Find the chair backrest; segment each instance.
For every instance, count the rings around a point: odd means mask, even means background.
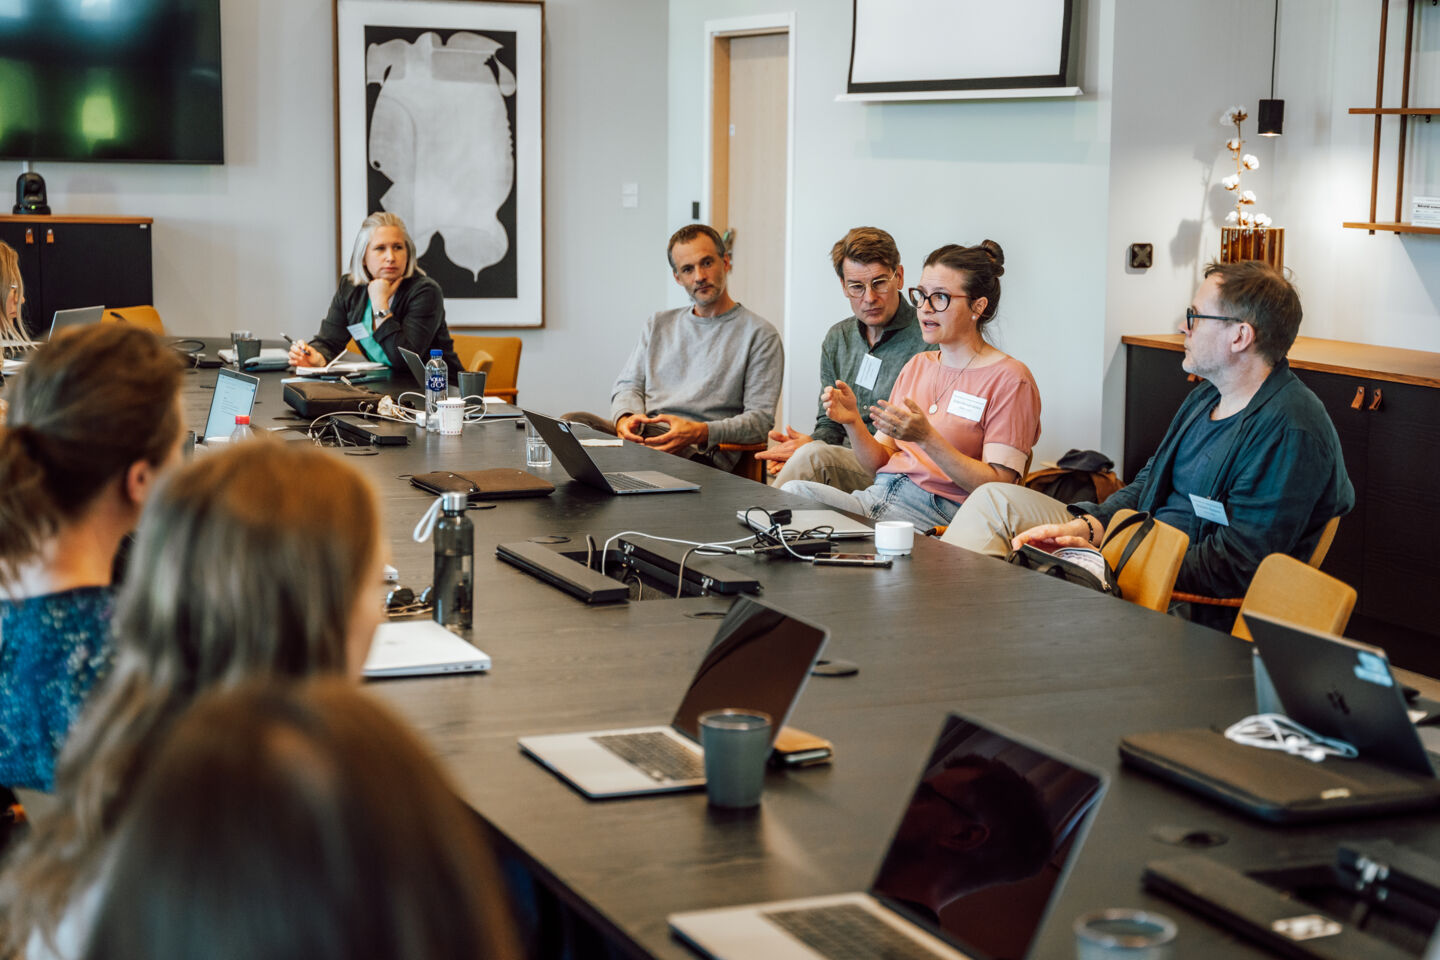
[[[484,336],[461,334],[453,334],[456,352],[466,370],[481,369],[472,363],[478,352],[485,352],[491,359],[486,388],[487,392],[513,396],[517,388],[520,357],[523,343],[521,338],[512,336]]]
[[[1162,612],[1167,610],[1181,563],[1189,543],[1188,534],[1158,520],[1118,575],[1118,584],[1124,598],[1141,606]],[[1117,565],[1126,546],[1139,530],[1142,524],[1135,524],[1104,544],[1102,552],[1112,568]],[[1112,526],[1136,512],[1127,508],[1117,511],[1110,521]]]
[[[102,322],[115,322],[126,323],[146,329],[153,333],[163,336],[165,332],[164,326],[160,316],[153,306],[147,305],[130,307],[107,309],[102,317]]]
[[[1328,553],[1337,532],[1340,516],[1331,518],[1324,527],[1319,540],[1308,562],[1309,566],[1318,569]]]
[[[1317,631],[1338,635],[1343,633],[1356,601],[1357,591],[1347,584],[1287,555],[1276,553],[1269,555],[1261,562],[1240,606],[1232,634],[1247,641],[1253,640],[1243,621],[1243,613],[1256,612]]]

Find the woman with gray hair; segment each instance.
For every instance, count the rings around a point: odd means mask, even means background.
[[[406,347],[427,360],[432,349],[440,349],[453,379],[463,369],[444,318],[443,294],[438,283],[424,274],[418,264],[415,245],[399,215],[387,212],[373,213],[363,221],[352,252],[349,273],[343,277],[318,334],[308,342],[295,342],[288,355],[292,365],[323,366],[353,340],[368,360],[404,370],[406,366],[399,350]]]

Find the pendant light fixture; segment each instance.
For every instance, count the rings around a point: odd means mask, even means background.
[[[1272,58],[1271,99],[1261,99],[1258,104],[1257,118],[1259,135],[1269,137],[1280,136],[1283,130],[1284,108],[1284,100],[1274,99],[1276,54],[1278,45],[1278,10],[1279,0],[1275,0],[1274,21],[1272,29]]]

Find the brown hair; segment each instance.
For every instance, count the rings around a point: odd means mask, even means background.
[[[378,550],[379,530],[374,492],[353,467],[316,448],[256,442],[223,450],[187,464],[164,480],[145,508],[130,565],[133,572],[116,603],[114,667],[70,734],[56,767],[57,814],[39,822],[0,882],[0,916],[10,924],[7,937],[18,948],[35,928],[49,936],[76,890],[94,879],[95,864],[139,773],[174,720],[200,693],[261,677],[298,677],[345,670],[348,626]]]
[[[1217,274],[1220,278],[1219,300],[1224,313],[1249,323],[1255,332],[1255,350],[1272,367],[1284,360],[1297,335],[1303,313],[1297,291],[1281,272],[1262,261],[1245,261],[1226,263],[1212,261],[1203,269],[1205,279]]]
[[[15,378],[5,425],[0,428],[0,582],[13,581],[19,570],[62,525],[76,517],[138,460],[160,465],[173,450],[182,425],[176,403],[183,369],[178,356],[149,331],[118,324],[95,324],[45,344],[33,352],[25,369]]]
[[[30,338],[19,311],[14,318],[5,315],[5,308],[12,288],[18,292],[17,303],[24,299],[24,281],[20,270],[17,252],[4,242],[0,240],[0,338],[29,344]]]
[[[433,759],[401,721],[357,690],[335,680],[301,685],[258,685],[210,695],[179,720],[142,779],[107,860],[104,894],[90,934],[86,960],[182,960],[202,956],[223,960],[261,960],[299,956],[322,960],[374,957],[462,960],[521,956],[497,866],[476,816],[457,799]],[[404,793],[404,811],[396,811],[396,790]]]
[[[999,244],[987,238],[978,245],[967,247],[955,244],[946,245],[933,251],[925,260],[924,266],[940,265],[965,274],[965,291],[968,296],[977,299],[983,297],[987,299],[987,306],[978,319],[977,328],[982,328],[993,319],[997,311],[1001,293],[999,279],[1004,273],[1004,253]]]
[[[721,235],[710,226],[702,224],[690,224],[679,229],[672,235],[667,246],[667,258],[672,272],[677,268],[673,258],[673,248],[680,244],[689,243],[702,236],[707,237],[712,240],[718,256],[722,258],[727,254],[725,243]]]
[[[843,262],[847,259],[860,264],[879,264],[893,272],[899,268],[901,262],[898,249],[892,236],[886,231],[873,227],[857,227],[848,231],[846,235],[832,246],[830,255],[836,275],[843,280]]]

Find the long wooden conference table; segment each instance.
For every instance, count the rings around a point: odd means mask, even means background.
[[[554,495],[470,511],[476,534],[476,588],[473,642],[494,658],[489,674],[394,680],[369,685],[427,737],[466,802],[512,847],[533,875],[623,953],[672,959],[693,955],[667,931],[671,912],[866,889],[947,711],[958,711],[1062,751],[1109,772],[1110,789],[1064,891],[1035,943],[1034,957],[1073,957],[1073,918],[1105,907],[1144,907],[1177,921],[1177,958],[1266,956],[1260,950],[1140,887],[1145,862],[1193,853],[1183,838],[1207,835],[1226,841],[1203,852],[1245,870],[1330,857],[1341,839],[1385,837],[1440,857],[1436,818],[1419,816],[1318,827],[1268,828],[1120,766],[1116,742],[1130,732],[1229,723],[1254,711],[1249,648],[1229,636],[924,538],[891,569],[816,568],[784,559],[724,558],[724,562],[761,580],[764,599],[830,629],[828,656],[856,662],[858,675],[811,678],[790,723],[835,742],[833,765],[768,774],[760,809],[742,814],[711,811],[702,792],[596,802],[586,799],[518,750],[517,736],[667,722],[728,601],[717,597],[659,599],[592,608],[494,557],[499,542],[568,537],[567,550],[628,530],[705,542],[743,537],[736,509],[808,505],[800,497],[629,443],[622,448],[590,448],[602,468],[658,469],[701,484],[700,492],[616,497],[570,481],[560,465],[533,471],[555,483]],[[524,431],[502,421],[468,426],[458,438],[420,432],[413,444],[349,460],[372,479],[383,501],[384,523],[402,582],[418,591],[431,581],[432,546],[411,541],[411,530],[433,498],[408,484],[410,473],[525,466]],[[281,374],[264,374],[253,423],[264,429],[292,412],[281,401]],[[215,373],[197,370],[184,394],[189,422],[203,424]],[[404,784],[396,784],[396,816],[404,816]],[[375,389],[414,389],[407,381]]]

